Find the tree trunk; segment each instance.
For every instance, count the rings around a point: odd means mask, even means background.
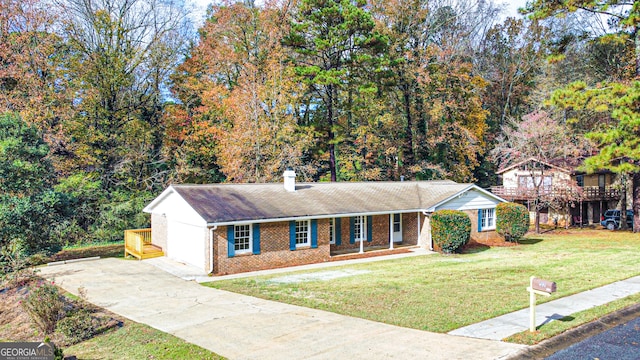
[[[636,172],[632,174],[633,199],[633,203],[632,208],[634,212],[633,219],[633,232],[640,232],[640,172]]]
[[[626,219],[627,201],[627,177],[625,173],[621,177],[621,199],[620,204],[621,202],[620,225],[620,229],[625,230],[629,229],[628,228]]]
[[[407,121],[405,133],[406,133],[405,151],[405,155],[404,168],[414,165],[414,156],[413,133],[413,120],[411,112],[411,101],[410,86],[406,83],[402,84],[403,98],[406,120]]]
[[[536,234],[540,234],[540,209],[538,206],[537,202],[536,201],[535,208],[535,230]]]
[[[334,87],[329,84],[328,89],[327,117],[328,127],[329,153],[329,164],[330,170],[331,182],[337,182],[336,160],[335,151],[335,146],[334,142],[335,136],[333,128],[333,116],[334,94]]]
[[[635,57],[636,63],[635,72],[636,78],[640,78],[640,29],[637,25],[635,28]]]

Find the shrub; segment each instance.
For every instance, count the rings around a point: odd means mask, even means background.
[[[513,203],[499,203],[496,208],[496,231],[504,237],[506,241],[511,241],[516,242],[524,236],[528,230],[529,226],[529,212],[524,205]]]
[[[55,331],[57,322],[64,316],[64,302],[56,286],[51,283],[41,282],[38,285],[29,287],[29,292],[26,298],[22,303],[23,307],[37,327],[45,334],[50,334]]]
[[[448,210],[441,210],[433,213],[431,220],[432,238],[437,247],[445,253],[450,253],[459,252],[463,246],[467,244],[470,238],[471,228],[471,222],[469,217],[462,211]]]
[[[18,270],[9,272],[1,276],[0,277],[2,280],[4,288],[8,289],[19,288],[30,284],[38,279],[37,272],[36,268],[25,268]]]
[[[69,314],[57,323],[57,331],[61,333],[65,338],[68,344],[74,344],[88,339],[92,337],[96,334],[99,327],[98,321],[93,318],[87,309],[79,309]]]

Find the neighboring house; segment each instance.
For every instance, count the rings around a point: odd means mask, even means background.
[[[295,183],[295,172],[285,171],[285,184],[243,184],[171,185],[143,210],[151,214],[151,242],[170,258],[190,264],[212,274],[227,274],[329,261],[336,254],[372,248],[392,248],[396,246],[417,246],[432,249],[430,233],[430,214],[437,210],[452,209],[465,211],[472,219],[472,239],[477,242],[495,241],[495,208],[503,199],[472,184],[460,184],[450,181],[330,183]]]
[[[570,215],[572,224],[598,224],[603,213],[610,208],[615,208],[617,203],[620,199],[620,191],[613,186],[616,181],[615,174],[608,172],[601,172],[592,174],[576,171],[574,167],[547,163],[534,158],[531,158],[496,172],[502,180],[502,186],[491,187],[491,192],[505,199],[523,204],[529,207],[532,221],[534,221],[534,215],[533,202],[538,195],[546,199],[573,198],[570,208]],[[548,208],[543,208],[540,212],[540,223],[553,224],[558,215]],[[536,189],[539,184],[540,188]]]

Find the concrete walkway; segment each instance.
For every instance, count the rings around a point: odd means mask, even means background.
[[[58,285],[75,295],[82,286],[86,291],[88,300],[115,313],[174,335],[231,359],[368,359],[503,359],[518,353],[524,346],[489,340],[439,334],[399,327],[322,311],[265,300],[205,287],[191,281],[184,281],[144,261],[125,260],[109,258],[95,261],[78,262],[40,268],[42,276],[55,280]],[[376,306],[376,304],[362,304],[362,306]]]
[[[640,292],[640,276],[627,279],[594,289],[541,304],[536,307],[536,327],[554,320],[557,320],[569,315],[614,301]],[[529,310],[528,308],[451,331],[450,335],[462,336],[485,339],[500,340],[517,333],[528,330],[529,326]],[[523,287],[523,296],[529,296]]]

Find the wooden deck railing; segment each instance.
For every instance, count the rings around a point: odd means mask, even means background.
[[[133,230],[125,230],[124,234],[125,242],[125,258],[128,254],[141,259],[159,256],[163,255],[162,249],[152,244],[151,229],[135,229]]]
[[[576,194],[574,189],[550,188],[544,188],[540,190],[538,195],[546,197],[570,197],[579,199],[583,201],[616,200],[620,198],[620,192],[618,189],[611,187],[603,187],[592,186],[588,187],[582,187]],[[530,200],[535,199],[537,195],[535,189],[523,188],[522,187],[510,188],[502,186],[491,187],[491,192],[508,200]],[[569,196],[569,192],[573,193],[572,196]]]

